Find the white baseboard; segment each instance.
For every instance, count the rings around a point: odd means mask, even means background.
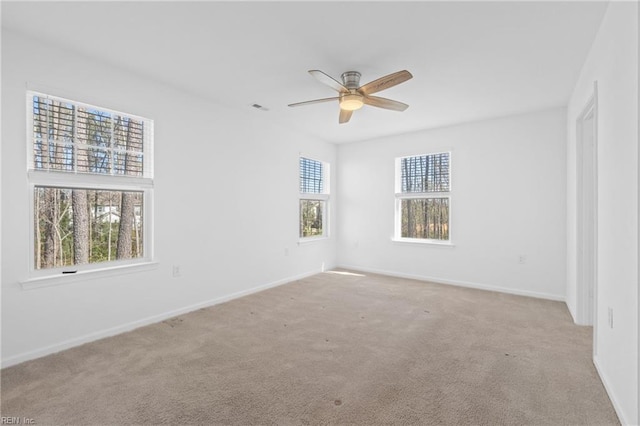
[[[577,317],[575,313],[569,303],[566,303],[566,300],[565,303],[569,312],[574,323],[574,324],[581,325],[579,324],[578,324]]]
[[[565,297],[560,295],[507,288],[496,286],[476,283],[464,281],[452,280],[414,274],[410,274],[394,271],[382,270],[350,265],[340,265],[339,268],[341,268],[390,276],[427,281],[440,284],[444,284],[504,293],[543,299],[565,302]]]
[[[604,375],[602,370],[599,364],[598,357],[594,355],[593,359],[593,363],[600,378],[617,415],[622,425],[627,425],[631,426],[632,424],[626,419],[622,409],[617,402],[616,397],[607,379],[606,375]]]
[[[1,361],[2,368],[9,367],[27,361],[55,353],[87,343],[133,330],[148,325],[160,322],[170,318],[222,303],[301,279],[323,272],[321,268],[318,269],[265,284],[259,285],[255,287],[206,301],[184,307],[160,314],[138,320],[100,331],[92,333],[34,350],[9,357]]]

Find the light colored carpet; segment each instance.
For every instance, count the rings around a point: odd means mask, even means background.
[[[585,425],[619,424],[591,361],[591,328],[574,325],[563,303],[369,274],[363,276],[327,273],[315,276],[6,369],[2,370],[2,416],[32,417],[38,424],[279,424],[304,424]]]

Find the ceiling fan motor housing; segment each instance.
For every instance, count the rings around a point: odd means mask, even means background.
[[[358,71],[347,71],[342,74],[341,77],[343,81],[344,86],[349,89],[354,90],[359,88],[359,83],[361,75]]]

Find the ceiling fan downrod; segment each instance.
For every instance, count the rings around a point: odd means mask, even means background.
[[[344,85],[347,89],[354,90],[358,89],[361,85],[359,84],[361,75],[358,71],[345,71],[341,76]]]

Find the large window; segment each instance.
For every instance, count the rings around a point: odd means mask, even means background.
[[[299,235],[301,239],[323,237],[328,236],[327,221],[327,207],[329,199],[329,164],[320,161],[300,156],[299,163],[300,193],[299,208]]]
[[[153,124],[151,120],[138,117],[34,92],[27,92],[29,153],[28,177],[32,203],[32,271],[35,276],[138,263],[151,259],[151,192],[153,187],[152,150]]]
[[[400,240],[417,241],[449,242],[450,235],[450,152],[398,158],[396,160],[396,225],[395,237]]]

